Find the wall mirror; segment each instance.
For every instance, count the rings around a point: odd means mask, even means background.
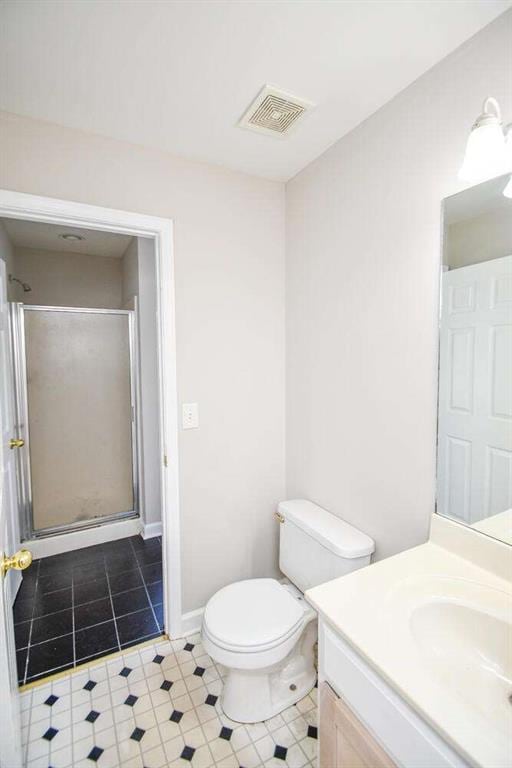
[[[438,427],[437,454],[437,512],[512,545],[512,200],[502,194],[509,177],[498,177],[443,200],[443,239],[440,290]]]

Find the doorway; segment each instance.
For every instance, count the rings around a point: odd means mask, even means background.
[[[32,517],[33,549],[35,563],[27,573],[27,589],[36,592],[39,579],[62,578],[65,568],[59,573],[45,564],[45,558],[59,557],[63,566],[67,558],[76,577],[80,568],[79,557],[84,559],[84,570],[89,577],[96,566],[108,570],[109,565],[121,567],[122,561],[136,564],[130,570],[140,577],[140,583],[132,588],[142,590],[149,599],[154,619],[157,596],[151,586],[155,555],[161,545],[162,568],[160,618],[156,617],[157,627],[175,637],[181,636],[181,608],[177,428],[177,405],[174,330],[174,307],[172,245],[172,223],[166,220],[0,190],[0,218],[48,223],[78,230],[89,228],[99,232],[114,233],[143,240],[151,250],[157,285],[155,317],[157,329],[155,339],[159,402],[157,418],[159,434],[152,437],[158,448],[158,465],[152,467],[161,481],[161,534],[142,539],[134,529],[125,527],[123,536],[96,542],[98,526],[89,522],[95,519],[49,519],[40,526],[38,517]],[[17,721],[16,685],[17,675],[12,649],[13,620],[10,608],[10,596],[19,590],[19,573],[10,571],[3,580],[0,598],[1,616],[6,634],[11,640],[4,645],[0,666],[10,694],[9,703],[13,724]],[[46,305],[41,309],[30,303],[22,308],[24,330],[27,331],[26,316],[44,319],[51,325],[58,325],[57,317],[75,320],[87,330],[87,320],[102,321],[101,313],[82,311],[98,309],[94,307],[69,308],[69,312]],[[133,468],[136,463],[139,474],[144,458],[139,426],[135,421],[131,438],[132,471],[131,508],[122,510],[134,519],[116,521],[116,526],[130,526],[136,522],[137,498],[141,498],[141,491],[134,479]],[[30,528],[22,532],[22,524],[14,525],[6,505],[10,505],[2,487],[2,526],[0,546],[8,555],[19,547],[23,538],[30,534]],[[3,435],[14,434],[15,408],[3,402],[1,415]],[[130,337],[130,308],[111,315],[127,326]],[[130,408],[135,408],[139,384],[130,376]],[[110,587],[108,597],[96,598],[120,605],[123,599],[115,598],[115,590]],[[75,577],[71,588],[64,586],[61,590],[79,591],[80,581]],[[105,573],[108,585],[116,573]],[[38,617],[33,614],[30,620],[33,629]],[[127,636],[124,643],[118,638],[121,645],[133,642]],[[63,534],[63,525],[74,527]],[[59,540],[65,543],[64,552],[58,545]],[[137,442],[142,449],[136,454]],[[13,733],[13,744],[19,736]],[[89,657],[95,655],[90,647]],[[93,550],[99,546],[102,553]],[[131,366],[133,357],[128,354]]]

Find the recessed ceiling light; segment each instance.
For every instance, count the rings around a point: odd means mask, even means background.
[[[73,242],[86,240],[84,236],[83,236],[71,233],[66,233],[58,236],[61,238],[67,241],[73,241]]]

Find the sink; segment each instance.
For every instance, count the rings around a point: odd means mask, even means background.
[[[404,579],[388,597],[386,610],[390,608],[402,630],[400,634],[402,651],[406,656],[409,649],[413,652],[414,664],[419,670],[427,685],[439,688],[446,703],[451,702],[450,707],[472,711],[474,719],[472,727],[481,728],[492,738],[509,738],[512,731],[512,705],[509,698],[512,694],[512,594],[474,581],[461,578],[438,576],[417,576]],[[391,628],[389,638],[398,636]]]
[[[512,694],[512,595],[499,589],[461,578],[438,576],[417,576],[405,579],[389,598],[394,605],[395,616],[399,606],[401,615],[399,622],[405,631],[400,634],[404,643],[415,650],[416,663],[431,686],[439,687],[446,702],[451,700],[453,708],[463,707],[473,713],[474,720],[473,727],[480,727],[503,738],[512,732],[512,705],[509,698]],[[493,725],[489,729],[489,717]]]
[[[431,672],[439,676],[443,683],[453,690],[473,690],[473,705],[484,713],[497,706],[505,717],[512,716],[512,706],[508,698],[512,693],[512,624],[477,607],[448,599],[439,599],[424,603],[413,610],[410,616],[410,628],[415,641],[423,654]]]

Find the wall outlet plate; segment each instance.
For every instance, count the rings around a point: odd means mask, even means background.
[[[183,403],[182,406],[182,429],[194,429],[199,427],[199,422],[198,403]]]

